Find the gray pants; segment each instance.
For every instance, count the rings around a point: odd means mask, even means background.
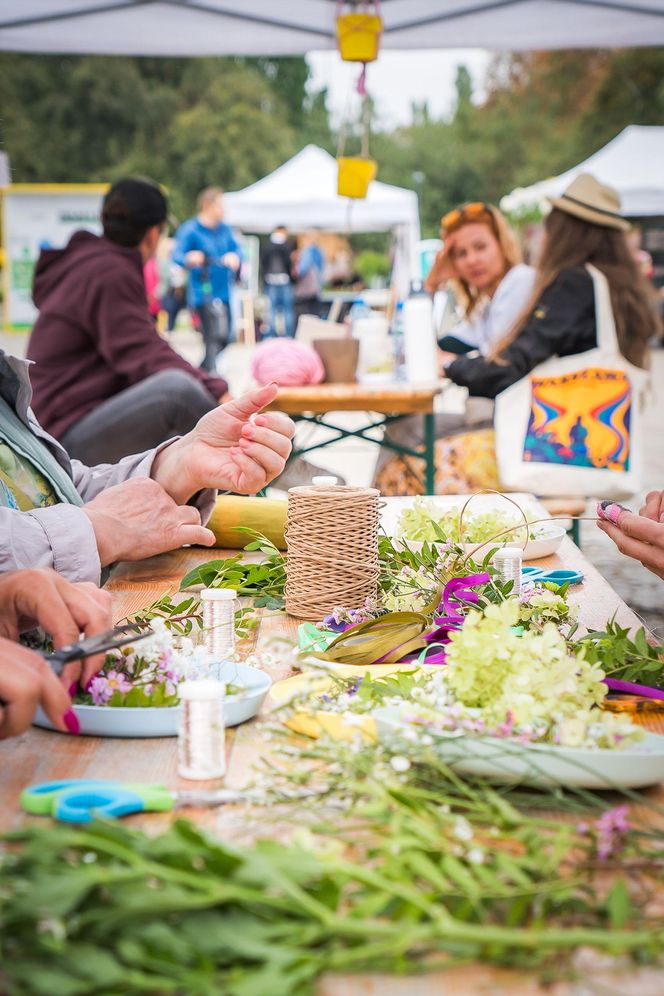
[[[190,431],[204,414],[216,407],[217,403],[197,378],[183,370],[175,369],[160,372],[125,390],[104,402],[73,425],[61,436],[60,441],[70,456],[88,465],[116,462],[124,456],[145,451],[172,437]]]

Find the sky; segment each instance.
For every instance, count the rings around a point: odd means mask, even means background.
[[[367,66],[367,89],[376,102],[382,127],[386,129],[411,122],[411,102],[428,101],[431,117],[446,117],[452,109],[455,96],[454,84],[457,68],[461,64],[466,65],[473,79],[476,99],[481,96],[484,77],[492,54],[480,49],[382,51],[377,61]],[[328,87],[328,105],[336,125],[346,116],[357,117],[359,97],[353,92],[361,67],[357,64],[343,62],[337,52],[309,52],[307,59],[312,73],[311,86],[313,90]]]

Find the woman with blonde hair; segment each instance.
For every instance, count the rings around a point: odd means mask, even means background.
[[[444,243],[425,282],[425,288],[434,294],[441,286],[448,287],[464,317],[439,342],[441,349],[457,354],[477,349],[483,354],[488,353],[496,340],[504,335],[514,322],[533,290],[535,273],[533,268],[524,264],[518,240],[501,212],[491,204],[472,202],[450,211],[441,220],[441,237]]]
[[[536,271],[523,263],[518,241],[503,215],[495,206],[481,202],[471,202],[454,209],[441,218],[441,236],[444,242],[424,285],[432,294],[441,287],[450,288],[463,316],[439,341],[445,359],[474,350],[485,356],[513,325],[533,291]],[[492,430],[492,404],[472,401],[462,415],[442,414],[436,417],[436,489],[438,493],[454,493],[497,485]],[[374,483],[385,494],[421,493],[420,459],[406,455],[396,455],[385,447],[381,452]],[[386,442],[410,448],[421,445],[421,420],[415,417],[399,422],[386,433]]]

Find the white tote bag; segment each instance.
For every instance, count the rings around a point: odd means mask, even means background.
[[[588,265],[587,269],[593,279],[598,345],[592,350],[571,356],[551,358],[537,367],[526,377],[509,387],[496,397],[495,420],[497,461],[502,485],[506,489],[531,492],[543,496],[574,496],[622,499],[641,490],[642,462],[641,414],[648,378],[647,372],[632,365],[620,354],[607,279],[596,267]]]

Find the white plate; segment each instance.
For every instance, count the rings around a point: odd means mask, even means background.
[[[621,749],[602,749],[574,748],[525,743],[488,737],[482,738],[436,731],[403,720],[396,707],[382,707],[373,712],[380,738],[387,743],[398,743],[405,734],[414,731],[434,737],[438,744],[440,757],[459,773],[480,776],[500,783],[517,783],[539,787],[558,785],[594,789],[639,788],[664,781],[664,737],[648,732],[637,744]]]
[[[177,736],[182,707],[115,707],[84,705],[74,705],[74,709],[81,726],[81,734],[108,737],[136,738]],[[242,687],[242,692],[227,696],[224,703],[224,718],[226,727],[239,725],[257,714],[272,683],[272,679],[264,672],[245,664],[225,662],[219,665],[219,680]],[[33,721],[36,726],[53,730],[53,725],[40,708]]]
[[[563,527],[554,523],[550,525],[544,523],[541,527],[535,527],[535,532],[543,534],[534,539],[529,539],[523,552],[524,560],[534,560],[549,556],[556,552],[561,544],[566,532]],[[522,544],[516,541],[503,542],[497,540],[486,542],[482,544],[472,543],[463,543],[462,547],[466,555],[480,554],[475,559],[481,561],[491,549],[500,546],[522,548]],[[406,545],[415,552],[421,551],[424,542],[400,538],[393,538],[394,545],[398,548]],[[432,543],[444,553],[445,549],[443,544]]]

